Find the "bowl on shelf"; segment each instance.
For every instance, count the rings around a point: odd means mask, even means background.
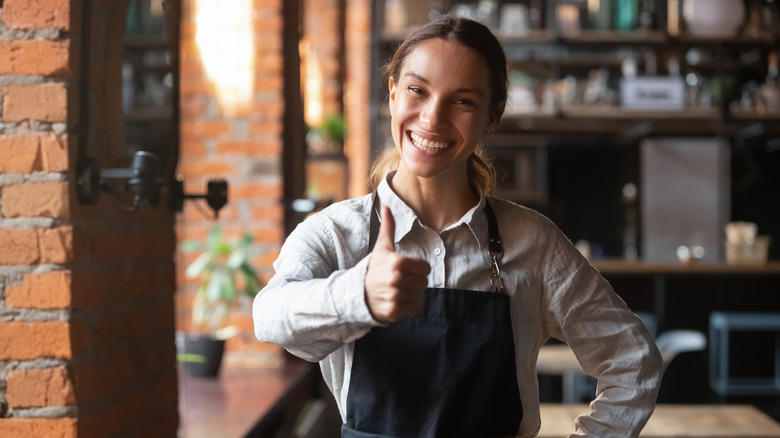
[[[691,34],[695,36],[711,38],[723,38],[736,36],[745,19],[745,7],[742,0],[684,0],[683,7],[683,17]]]

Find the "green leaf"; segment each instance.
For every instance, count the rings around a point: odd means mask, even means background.
[[[179,244],[179,250],[186,253],[191,252],[203,249],[203,243],[198,241],[188,240],[189,241],[184,241]]]
[[[177,362],[200,363],[206,363],[206,357],[205,355],[189,353],[177,353]]]
[[[242,264],[239,268],[243,277],[244,277],[245,285],[244,291],[246,295],[250,296],[254,296],[260,290],[261,286],[261,282],[258,277],[256,270],[252,266],[247,264]]]
[[[220,226],[214,226],[211,230],[205,242],[206,250],[210,252],[215,253],[217,250],[218,245],[222,242],[223,231]]]
[[[251,244],[253,240],[253,236],[249,233],[245,233],[236,244],[236,249],[243,249],[247,248]]]
[[[221,298],[222,284],[225,280],[225,276],[224,272],[220,270],[215,270],[217,271],[213,272],[207,287],[206,292],[206,297],[208,301],[213,302],[219,301]]]
[[[235,297],[235,285],[233,275],[229,274],[224,276],[225,280],[221,285],[221,295],[224,301],[232,301]]]
[[[198,276],[201,272],[205,268],[212,262],[213,258],[211,254],[206,252],[197,257],[187,268],[185,272],[186,277],[190,278],[194,278]]]
[[[232,248],[230,244],[226,242],[219,242],[213,247],[213,251],[216,255],[221,256],[227,256],[232,252]]]
[[[237,269],[247,261],[247,256],[245,251],[238,250],[232,253],[228,259],[226,263],[227,266],[232,269]]]

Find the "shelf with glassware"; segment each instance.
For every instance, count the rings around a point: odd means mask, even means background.
[[[727,135],[746,123],[767,123],[770,131],[780,115],[780,85],[777,73],[777,55],[780,38],[780,14],[774,2],[723,0],[708,3],[698,0],[552,0],[545,2],[533,0],[508,1],[488,0],[459,2],[386,0],[375,2],[378,53],[389,54],[416,24],[428,17],[450,11],[482,21],[495,29],[505,48],[510,66],[510,95],[504,130],[563,132],[623,132],[634,125],[651,123],[656,134],[712,134]],[[377,97],[385,96],[385,90],[379,90]],[[377,64],[385,60],[379,55]]]
[[[124,43],[123,70],[123,106],[125,110],[125,121],[130,123],[135,122],[151,122],[157,120],[170,121],[172,117],[172,105],[171,96],[173,79],[171,73],[169,40],[164,35],[160,36],[134,35],[125,38]]]
[[[171,42],[164,33],[132,33],[128,32],[123,39],[122,76],[122,105],[123,109],[126,151],[130,153],[139,150],[151,151],[163,160],[167,160],[171,153],[171,144],[176,144],[176,111],[174,107],[174,70],[171,61]]]

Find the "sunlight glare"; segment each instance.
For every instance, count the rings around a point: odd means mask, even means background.
[[[202,61],[206,74],[215,87],[215,93],[224,112],[229,115],[243,114],[250,110],[253,94],[253,80],[255,65],[255,56],[253,32],[253,9],[252,0],[196,0],[196,31],[195,40],[201,54]]]

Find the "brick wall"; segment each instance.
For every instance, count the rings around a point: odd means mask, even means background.
[[[242,12],[252,17],[251,33],[254,61],[249,108],[231,111],[222,104],[215,86],[204,65],[204,59],[196,40],[199,23],[195,0],[183,0],[181,27],[181,151],[179,171],[188,193],[203,193],[208,179],[223,178],[229,181],[229,201],[216,220],[204,202],[188,201],[177,218],[177,233],[179,240],[203,239],[215,224],[222,226],[228,237],[235,238],[248,231],[255,237],[250,251],[253,263],[259,270],[264,282],[272,275],[271,263],[275,260],[284,237],[282,138],[284,110],[283,87],[284,82],[282,37],[283,23],[282,0],[255,0],[249,4],[254,10]],[[261,352],[273,360],[279,352],[278,348],[257,342],[252,331],[251,299],[235,312],[228,323],[238,325],[243,332],[227,341],[227,351]],[[177,329],[186,330],[190,327],[192,299],[196,284],[184,276],[184,269],[198,254],[181,254],[177,254]],[[209,41],[223,47],[230,43],[220,40],[224,35],[217,33],[209,36]]]
[[[318,81],[321,85],[318,90],[311,90],[315,96],[304,96],[304,104],[309,105],[309,100],[319,100],[321,105],[321,116],[341,114],[343,110],[343,80],[344,16],[343,12],[344,0],[304,0],[303,5],[303,31],[305,47],[301,47],[303,62],[312,62],[315,66],[313,73],[319,75]],[[308,123],[318,123],[322,120],[307,120]],[[304,79],[307,72],[303,71]]]
[[[348,194],[350,198],[367,193],[367,183],[371,146],[370,126],[371,114],[370,102],[371,78],[371,59],[372,3],[364,0],[346,0],[345,41],[345,100],[344,104],[347,135],[345,143],[345,154],[349,160],[349,178]]]
[[[119,165],[124,153],[120,88],[120,47],[128,1],[92,0],[91,51],[83,54],[81,2],[76,0],[0,0],[0,436],[17,437],[175,437],[178,422],[173,307],[175,238],[172,215],[163,202],[151,212],[126,212],[113,197],[104,195],[96,206],[81,206],[75,196],[75,166],[80,145],[105,168]],[[79,120],[83,102],[80,98],[85,75],[80,68],[80,56],[89,56],[89,106],[86,120]]]

